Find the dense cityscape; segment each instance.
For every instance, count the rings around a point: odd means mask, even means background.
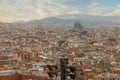
[[[35,26],[23,24],[2,23],[1,21],[0,26],[0,76],[1,80],[6,80],[1,78],[1,76],[4,76],[18,74],[36,76],[42,76],[46,78],[42,80],[120,80],[120,27],[109,27],[111,28],[103,27],[86,27],[78,22],[76,21],[72,27],[67,26],[63,27],[39,26]],[[52,67],[56,69],[52,70],[51,69]],[[72,73],[73,72],[72,76],[68,73]],[[60,78],[65,78],[66,79],[62,79]],[[65,64],[65,60],[67,61]],[[26,80],[30,80],[32,79],[28,79]],[[71,69],[69,70],[66,69]]]

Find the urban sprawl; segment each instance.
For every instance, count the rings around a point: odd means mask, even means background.
[[[66,26],[64,27],[40,26],[36,26],[24,24],[20,24],[4,23],[0,22],[0,76],[4,76],[18,74],[36,76],[43,76],[47,78],[49,80],[120,80],[120,27],[88,27],[82,26],[79,22],[75,22],[73,26],[73,27]],[[0,80],[4,80],[5,79],[0,79]],[[51,69],[54,68],[53,70]],[[27,79],[30,80],[32,79]]]

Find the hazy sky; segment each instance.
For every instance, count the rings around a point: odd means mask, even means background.
[[[0,21],[5,22],[11,22],[23,20],[27,21],[30,20],[35,19],[39,19],[47,17],[59,15],[66,14],[83,14],[94,15],[111,16],[116,16],[120,15],[120,0],[0,0]]]

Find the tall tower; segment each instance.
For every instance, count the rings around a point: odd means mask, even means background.
[[[77,31],[81,31],[79,32],[83,31],[83,26],[79,23],[81,22],[75,21],[74,23],[73,30]]]

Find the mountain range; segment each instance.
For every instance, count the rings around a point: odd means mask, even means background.
[[[44,25],[58,25],[56,26],[63,25],[61,26],[65,25],[69,25],[69,26],[73,25],[74,22],[77,21],[81,23],[83,25],[89,26],[104,25],[110,25],[108,26],[113,25],[111,26],[116,25],[120,25],[120,16],[99,16],[87,15],[79,14],[75,15],[69,14],[66,14],[62,15],[50,17],[45,18],[41,19],[37,19],[29,21],[19,21],[14,23],[24,24],[37,25],[37,26]]]

